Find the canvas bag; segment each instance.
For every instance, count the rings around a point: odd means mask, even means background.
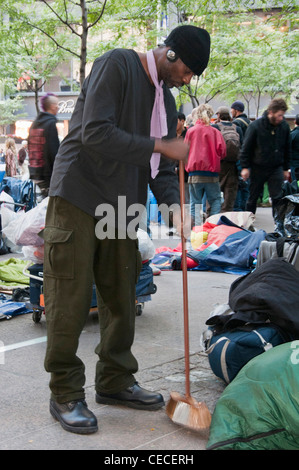
[[[276,346],[288,341],[288,337],[283,334],[275,325],[267,324],[262,325],[249,325],[219,334],[212,335],[206,344],[206,351],[211,369],[216,376],[223,380],[228,384],[233,380],[241,369],[253,358]]]
[[[224,161],[233,162],[237,162],[239,158],[240,144],[240,137],[236,129],[237,129],[236,125],[232,123],[230,126],[225,125],[220,122],[217,124],[222,134],[226,144],[226,156]]]

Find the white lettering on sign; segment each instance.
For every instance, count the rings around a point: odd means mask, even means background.
[[[59,101],[58,106],[59,104],[59,113],[67,113],[72,114],[74,110],[75,105],[75,101],[72,99],[68,99],[70,100],[63,100]]]

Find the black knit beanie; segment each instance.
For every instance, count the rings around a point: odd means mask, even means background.
[[[190,70],[196,75],[201,75],[207,66],[208,64],[210,52],[210,35],[206,30],[192,25],[182,25],[184,26],[179,26],[174,29],[165,40],[165,45],[170,47],[179,57]]]

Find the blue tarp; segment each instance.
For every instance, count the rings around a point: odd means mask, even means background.
[[[206,270],[220,272],[224,272],[239,275],[245,275],[253,269],[259,248],[261,242],[265,239],[266,233],[264,230],[258,230],[253,232],[240,227],[224,216],[220,216],[218,223],[213,227],[221,229],[220,236],[215,239],[217,243],[207,242],[202,244],[198,250],[192,249],[188,250],[187,255],[187,265],[189,270],[193,270],[202,271]],[[153,264],[161,269],[168,269],[174,270],[181,269],[181,254],[177,248],[175,251],[169,249],[156,254],[152,261]],[[232,227],[236,229],[232,234]]]
[[[16,302],[8,300],[9,301],[3,301],[0,305],[0,319],[6,318],[10,318],[15,316],[32,312],[32,310],[26,307],[26,303],[22,302]]]
[[[191,251],[192,259],[198,259],[199,265],[193,269],[195,270],[208,270],[232,273],[235,274],[247,274],[252,268],[252,263],[255,254],[261,243],[265,238],[266,234],[265,230],[259,230],[255,232],[241,231],[227,237],[220,247],[212,251],[203,259],[201,259],[203,252]]]

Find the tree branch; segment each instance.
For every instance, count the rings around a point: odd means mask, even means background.
[[[104,3],[102,5],[102,9],[98,17],[94,22],[89,25],[88,25],[87,29],[89,29],[96,25],[100,20],[102,17],[104,13],[105,8],[107,3],[107,0],[104,0]]]
[[[231,81],[224,85],[223,86],[223,87],[219,89],[219,88],[213,92],[213,88],[206,96],[206,99],[209,101],[205,101],[207,102],[211,101],[216,95],[222,93],[225,89],[229,87],[234,83],[238,81],[244,77],[240,76],[235,79]],[[209,95],[211,96],[209,99],[208,99]],[[211,94],[212,92],[212,95]]]
[[[68,48],[66,48],[58,43],[51,35],[38,26],[27,21],[24,21],[27,25],[32,27],[38,30],[48,37],[48,38],[54,42],[57,47],[58,48],[63,50],[75,56],[80,59],[80,55]]]
[[[64,9],[66,17],[66,22],[68,22],[68,11],[66,3],[66,0],[64,0],[63,4],[64,2]]]
[[[190,97],[193,108],[199,105],[198,99],[197,99],[196,95],[192,94],[190,85],[188,83],[187,88],[188,92],[186,91],[185,91],[184,87],[181,87],[179,90],[179,92],[187,95]]]
[[[80,37],[82,36],[74,29],[70,23],[62,18],[52,7],[52,6],[48,4],[46,0],[41,0],[52,12],[58,19],[58,20],[72,31],[72,33]]]

